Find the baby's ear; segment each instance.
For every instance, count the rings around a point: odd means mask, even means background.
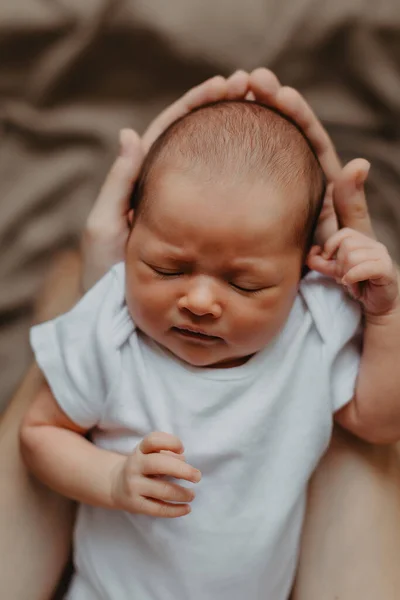
[[[132,209],[130,209],[127,216],[128,225],[130,229],[132,229],[134,218],[134,210]]]

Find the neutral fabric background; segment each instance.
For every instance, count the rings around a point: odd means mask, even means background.
[[[217,73],[227,75],[238,68],[271,67],[285,83],[300,88],[327,126],[344,161],[359,155],[373,161],[368,197],[380,237],[385,240],[399,261],[400,257],[400,0],[242,0],[51,0],[2,0],[0,7],[0,315],[0,408],[6,403],[30,359],[27,337],[34,300],[49,264],[58,250],[76,244],[87,214],[116,151],[118,129],[129,125],[141,131],[157,112],[191,86]]]

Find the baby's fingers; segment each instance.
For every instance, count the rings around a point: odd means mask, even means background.
[[[184,480],[196,483],[201,479],[201,472],[185,462],[164,454],[158,453],[156,454],[150,454],[143,456],[141,467],[141,471],[143,475],[152,476],[166,476]]]
[[[165,502],[172,502],[187,503],[192,501],[195,497],[195,493],[192,489],[183,487],[175,483],[161,479],[155,479],[143,478],[140,488],[140,495],[148,498],[155,499]]]
[[[155,499],[143,497],[140,497],[137,504],[134,509],[134,513],[144,514],[148,516],[160,518],[176,518],[184,516],[190,513],[191,509],[188,504],[172,504]]]
[[[139,445],[139,449],[141,453],[146,454],[155,453],[164,450],[181,454],[183,451],[183,445],[181,441],[178,437],[168,433],[162,432],[152,432],[144,438]]]
[[[166,450],[161,450],[160,453],[166,455],[171,456],[178,460],[180,460],[185,462],[186,460],[185,455],[180,453],[177,453]]]
[[[385,286],[395,282],[395,274],[394,270],[384,268],[380,260],[376,259],[370,259],[356,265],[348,270],[342,279],[342,283],[347,286],[366,281],[370,281],[377,286]]]
[[[323,249],[322,256],[326,259],[330,259],[334,257],[340,249],[342,251],[347,251],[364,248],[367,249],[372,249],[376,246],[377,242],[371,238],[350,228],[343,228],[338,231],[327,240]]]
[[[307,265],[310,269],[318,272],[328,277],[337,278],[337,266],[336,261],[327,259],[322,256],[323,255],[316,253],[319,251],[310,251],[310,252],[307,258]]]

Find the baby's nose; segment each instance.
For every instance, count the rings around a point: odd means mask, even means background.
[[[183,296],[179,300],[178,304],[180,309],[182,310],[186,309],[196,316],[204,316],[209,315],[215,318],[219,318],[222,312],[220,304],[213,289],[213,287],[211,283],[204,281],[193,283]]]

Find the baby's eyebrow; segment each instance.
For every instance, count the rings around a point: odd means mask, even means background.
[[[231,264],[231,270],[237,273],[242,273],[255,270],[260,271],[265,271],[267,267],[267,263],[265,259],[261,259],[254,257],[255,258],[239,259],[234,259]]]
[[[223,271],[225,275],[236,276],[244,275],[261,276],[276,276],[276,265],[273,264],[273,259],[269,260],[265,257],[252,256],[240,257],[236,256],[222,264],[224,261],[218,266],[218,271]],[[199,257],[191,254],[186,248],[178,247],[168,244],[160,244],[156,249],[152,248],[150,254],[142,249],[140,254],[145,262],[158,262],[162,261],[167,262],[173,266],[177,265],[190,267],[196,265]]]
[[[236,259],[222,266],[223,270],[231,272],[233,274],[240,274],[257,271],[258,272],[262,270],[265,271],[265,261],[255,259],[253,260],[248,259],[244,261],[237,262]],[[195,259],[178,251],[177,253],[167,251],[162,253],[162,259],[175,263],[191,265],[195,263]]]
[[[184,255],[175,254],[171,252],[164,252],[160,254],[160,259],[166,260],[173,263],[180,264],[186,264],[188,265],[193,263],[193,262],[189,257],[185,257]]]
[[[160,249],[156,251],[157,252],[152,251],[149,257],[147,252],[141,252],[142,257],[145,261],[150,259],[158,261],[167,261],[171,263],[178,264],[193,264],[191,258],[183,253],[184,252],[175,251],[171,249]]]

